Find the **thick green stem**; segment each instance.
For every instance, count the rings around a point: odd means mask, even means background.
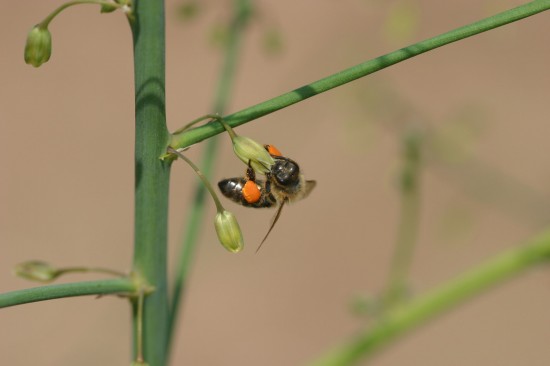
[[[135,0],[134,5],[134,12],[136,19],[132,26],[134,45],[135,99],[136,125],[135,152],[135,219],[134,272],[143,281],[155,290],[145,298],[143,313],[143,357],[152,366],[166,366],[166,358],[168,319],[167,272],[167,224],[170,163],[158,158],[164,153],[169,140],[169,134],[166,127],[165,106],[165,46],[164,1]],[[134,332],[138,331],[135,323]]]
[[[0,294],[0,308],[29,303],[47,300],[69,297],[92,295],[123,294],[132,294],[137,290],[135,284],[131,279],[125,278],[112,279],[62,284],[57,284],[19,290]]]
[[[355,365],[360,360],[369,356],[408,331],[423,324],[439,315],[480,294],[531,267],[540,263],[547,263],[550,259],[550,232],[546,232],[532,240],[524,246],[510,250],[498,256],[431,291],[414,299],[408,303],[390,310],[374,327],[357,336],[348,343],[337,348],[317,361],[312,363],[313,366],[338,366]]]
[[[225,121],[233,127],[238,126],[319,94],[350,82],[388,67],[431,50],[484,32],[522,19],[550,9],[550,0],[537,0],[531,2],[451,31],[387,54],[342,71],[269,100],[224,117]],[[191,130],[180,136],[177,140],[172,140],[172,147],[177,149],[187,147],[224,131],[220,124],[208,124]]]

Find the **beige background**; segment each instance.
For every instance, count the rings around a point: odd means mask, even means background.
[[[351,314],[350,305],[357,296],[379,293],[384,287],[399,215],[399,201],[394,182],[400,163],[400,134],[395,123],[428,126],[463,165],[437,164],[428,166],[423,175],[421,228],[411,275],[411,292],[421,293],[540,231],[548,217],[550,172],[548,162],[550,61],[549,14],[543,14],[426,54],[239,128],[240,133],[274,145],[300,163],[307,177],[319,182],[310,198],[287,209],[262,251],[256,256],[253,250],[267,229],[273,212],[245,209],[226,202],[226,206],[238,215],[248,246],[244,253],[232,256],[218,245],[210,223],[215,212],[209,203],[207,223],[200,239],[176,343],[174,365],[302,365],[365,326],[365,319]],[[0,246],[0,292],[33,286],[9,273],[16,263],[29,259],[43,259],[62,266],[84,264],[129,270],[132,256],[133,162],[133,87],[130,30],[121,14],[101,15],[93,5],[69,9],[51,24],[54,51],[50,62],[37,70],[24,64],[22,54],[27,31],[60,2],[51,0],[5,1],[0,18]],[[305,1],[257,1],[258,15],[244,41],[243,52],[230,111],[237,111],[368,59],[522,3],[518,1]],[[521,276],[407,336],[372,360],[374,365],[547,365],[550,361],[550,272],[538,269]],[[128,365],[130,350],[129,306],[113,296],[97,300],[90,297],[25,305],[0,311],[0,356],[2,365]],[[202,15],[186,25],[175,16],[179,1],[167,1],[167,113],[170,130],[209,111],[220,64],[220,51],[208,40],[215,27],[227,19],[229,2],[205,1]],[[180,162],[173,169],[170,228],[171,253],[175,253],[196,177]],[[215,177],[240,175],[244,166],[232,156],[225,137]],[[283,51],[273,57],[261,48],[262,33],[275,25],[283,38]],[[411,28],[400,33],[390,26],[399,14],[412,15]],[[495,169],[524,184],[508,186],[503,179],[487,180]],[[487,162],[492,169],[471,174],[466,167],[477,161]],[[67,281],[96,278],[79,274]],[[433,153],[429,158],[442,162],[445,156]],[[188,153],[194,158],[201,147],[197,146]],[[493,193],[503,193],[502,197],[489,202]]]

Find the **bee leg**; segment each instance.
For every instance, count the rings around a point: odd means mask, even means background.
[[[255,176],[255,172],[253,168],[251,167],[251,163],[249,159],[248,166],[246,173],[246,176],[247,180],[250,180],[255,182],[256,178]]]
[[[271,181],[269,176],[268,175],[265,183],[265,191],[268,196],[271,192]]]
[[[265,191],[268,196],[271,192],[271,172],[266,172],[268,173],[265,173],[266,180],[265,185]]]

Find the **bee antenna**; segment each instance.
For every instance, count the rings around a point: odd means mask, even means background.
[[[256,250],[255,254],[256,253],[259,253],[258,252],[266,240],[270,233],[274,227],[280,216],[285,203],[287,202],[287,199],[284,199],[281,203],[277,210],[277,211],[273,219],[270,227],[267,233],[263,239],[261,243]]]

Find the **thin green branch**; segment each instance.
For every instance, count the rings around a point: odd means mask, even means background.
[[[41,27],[47,28],[50,22],[60,13],[67,8],[71,6],[85,4],[95,4],[103,6],[107,6],[115,8],[121,8],[125,5],[112,2],[97,0],[74,0],[76,1],[71,1],[63,4],[57,8],[51,13],[41,22],[37,25]]]
[[[80,266],[78,267],[62,267],[57,270],[58,274],[61,275],[72,273],[100,273],[109,275],[121,277],[127,275],[119,271],[107,268],[95,267],[86,267]]]
[[[185,234],[176,266],[175,278],[171,301],[169,328],[169,350],[172,344],[179,314],[181,301],[184,291],[202,224],[205,210],[204,205],[206,190],[203,184],[198,183],[195,187],[194,201],[190,207],[188,222],[185,228]],[[228,103],[234,80],[242,35],[249,18],[251,5],[249,0],[234,0],[233,6],[234,12],[225,49],[225,55],[219,81],[214,100],[213,110],[222,116]],[[212,138],[207,141],[200,164],[203,174],[207,179],[211,179],[219,143],[217,138]]]
[[[135,349],[136,347],[136,362],[144,363],[143,350],[143,313],[144,301],[145,295],[143,291],[140,291],[137,300],[136,318],[136,330],[135,334],[136,342]]]
[[[374,327],[364,332],[311,364],[313,366],[341,366],[354,365],[360,360],[366,358],[403,334],[433,319],[437,316],[484,292],[534,266],[541,263],[547,263],[550,259],[550,231],[546,231],[523,246],[508,251],[467,272],[431,291],[389,311]]]
[[[225,121],[233,127],[238,126],[319,94],[350,82],[431,50],[487,31],[525,18],[550,9],[550,0],[537,0],[459,28],[365,62],[289,92],[269,100],[224,117]],[[172,140],[172,147],[177,149],[187,147],[224,131],[220,124],[209,124],[193,129],[182,135],[176,140]]]
[[[92,295],[123,294],[133,294],[136,290],[136,286],[132,280],[128,278],[119,278],[117,279],[110,279],[62,284],[57,284],[13,291],[11,292],[0,294],[0,308],[47,300],[69,297]]]
[[[219,199],[213,187],[208,179],[192,161],[184,155],[177,151],[170,148],[167,151],[170,153],[176,154],[178,156],[182,159],[193,169],[209,192],[216,206],[217,212],[220,213],[224,211],[224,208]]]

